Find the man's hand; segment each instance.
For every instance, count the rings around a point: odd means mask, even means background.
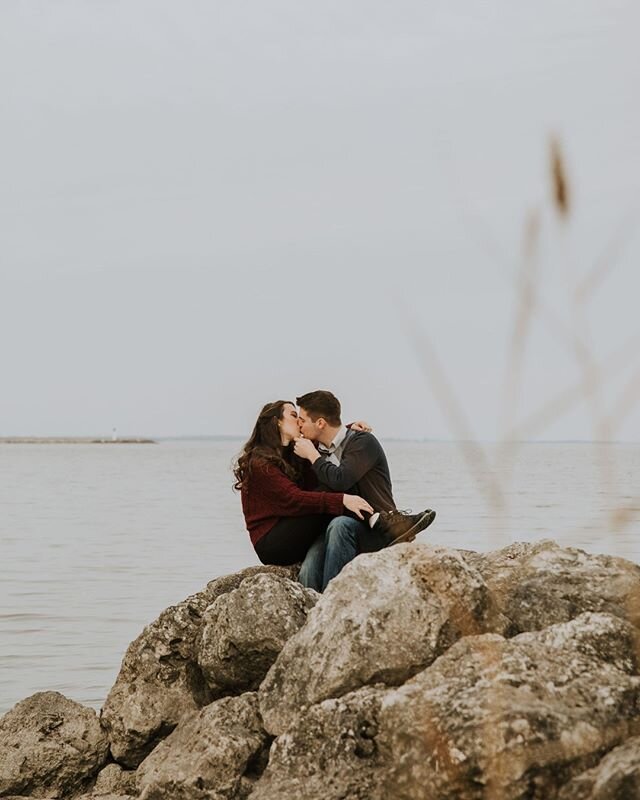
[[[312,442],[309,440],[305,439],[301,436],[295,440],[294,449],[295,454],[310,461],[313,464],[321,456]]]
[[[362,420],[351,423],[350,428],[355,431],[372,432],[372,427],[365,421],[360,421]]]

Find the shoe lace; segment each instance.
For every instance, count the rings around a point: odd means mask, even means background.
[[[387,513],[391,516],[389,517],[404,516],[411,515],[412,513],[412,509],[395,509]]]

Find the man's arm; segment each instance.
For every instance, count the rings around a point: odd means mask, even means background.
[[[373,435],[365,433],[357,433],[352,435],[345,448],[339,467],[324,457],[317,458],[311,466],[319,481],[333,491],[346,491],[355,486],[361,478],[375,466],[379,459],[382,452],[382,447]]]

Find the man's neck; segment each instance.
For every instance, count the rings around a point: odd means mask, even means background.
[[[327,426],[323,429],[322,434],[319,438],[319,442],[325,446],[325,447],[329,447],[340,430],[342,426],[333,427]]]

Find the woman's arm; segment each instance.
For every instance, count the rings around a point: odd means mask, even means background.
[[[307,491],[301,489],[277,467],[267,462],[262,462],[254,465],[248,488],[248,492],[254,500],[262,505],[268,506],[273,516],[291,517],[317,513],[338,516],[343,512],[343,493]]]
[[[359,519],[363,519],[363,512],[373,513],[373,509],[367,501],[356,495],[329,492],[307,491],[301,489],[275,466],[264,463],[253,468],[250,491],[254,501],[268,506],[273,516],[292,517],[316,513],[339,516],[347,509],[356,515]]]

